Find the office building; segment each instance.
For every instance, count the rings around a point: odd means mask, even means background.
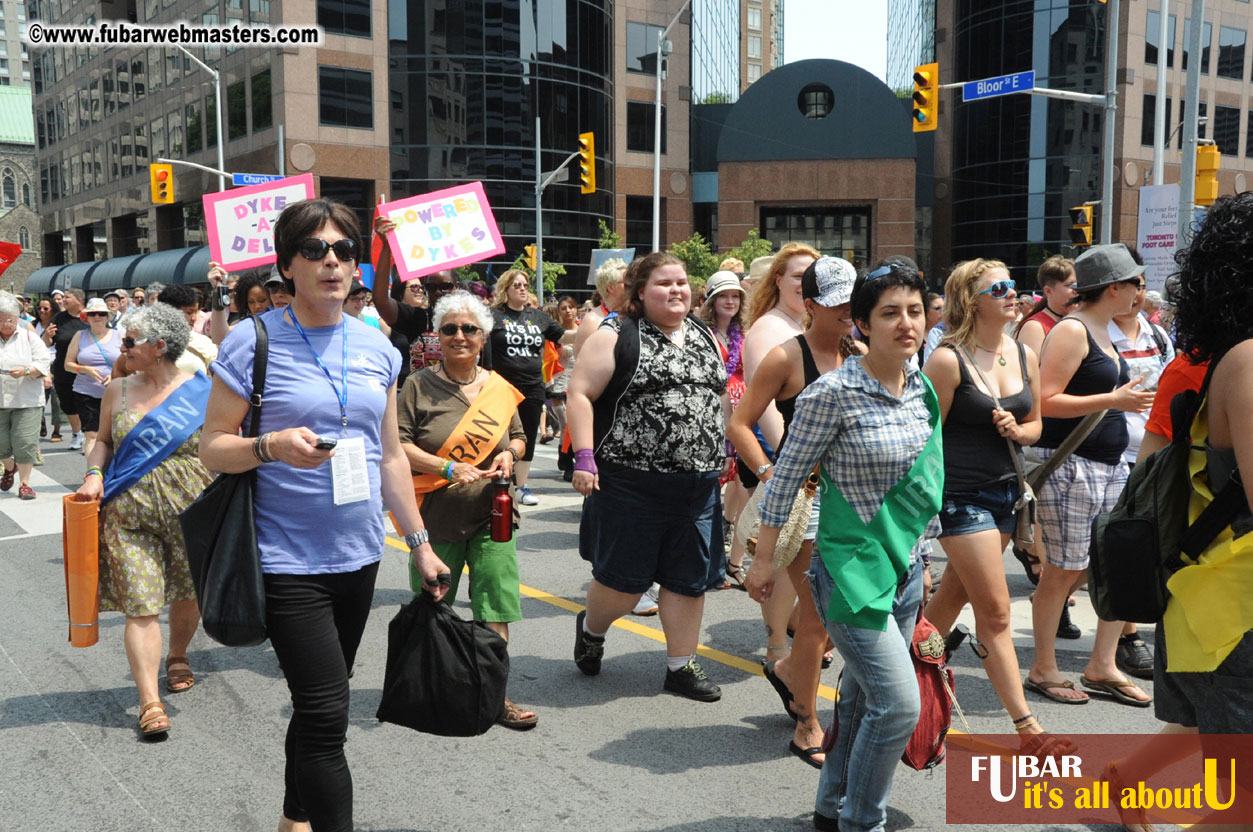
[[[23,253],[0,274],[0,289],[21,292],[29,275],[40,266],[40,230],[36,186],[35,146],[31,118],[31,94],[29,89],[0,85],[0,241],[20,244]]]
[[[21,40],[24,33],[27,19],[27,9],[25,0],[0,0],[0,85],[28,89],[31,85],[31,64],[28,47]]]

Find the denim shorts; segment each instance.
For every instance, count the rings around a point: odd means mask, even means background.
[[[1253,631],[1247,632],[1234,649],[1213,672],[1166,672],[1168,658],[1164,624],[1159,621],[1156,626],[1154,641],[1154,669],[1153,686],[1155,715],[1159,720],[1197,728],[1201,734],[1253,734]]]
[[[945,491],[939,516],[942,528],[941,537],[963,535],[995,529],[1004,534],[1012,534],[1016,526],[1014,507],[1019,495],[1018,485],[1015,478],[983,486],[973,491]]]

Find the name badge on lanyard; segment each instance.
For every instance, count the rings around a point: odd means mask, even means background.
[[[357,436],[339,440],[331,460],[334,504],[338,506],[366,500],[370,497],[370,485],[363,437]]]

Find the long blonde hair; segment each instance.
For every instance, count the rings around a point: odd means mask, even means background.
[[[518,276],[524,277],[527,281],[529,286],[530,277],[525,271],[518,269],[509,269],[502,274],[495,285],[493,299],[491,304],[493,308],[504,308],[508,304],[507,292],[508,288]]]
[[[785,270],[790,259],[796,256],[809,256],[816,260],[821,256],[814,248],[805,243],[791,242],[782,246],[771,262],[768,274],[754,286],[749,311],[749,326],[756,322],[760,317],[778,305],[779,297],[778,278]]]
[[[977,258],[957,264],[947,279],[945,285],[944,321],[948,330],[943,341],[967,347],[972,340],[975,324],[975,306],[977,299],[977,287],[980,279],[987,271],[998,268],[1009,271],[1003,261]]]

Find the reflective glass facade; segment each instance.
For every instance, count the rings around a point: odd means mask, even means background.
[[[535,118],[541,116],[542,170],[554,170],[576,147],[579,132],[594,132],[597,151],[597,193],[581,196],[576,166],[568,183],[554,182],[543,195],[545,261],[567,264],[567,285],[585,289],[586,265],[598,238],[597,219],[612,223],[613,165],[606,155],[612,153],[612,54],[611,5],[608,0],[399,0],[389,10],[389,108],[391,135],[391,199],[418,194],[481,179],[508,251],[490,262],[497,276],[534,240]]]
[[[915,66],[935,60],[935,0],[889,0],[887,23],[887,71],[886,84],[899,94],[904,90],[907,97],[912,87],[912,77]]]
[[[697,103],[731,103],[738,99],[740,84],[740,59],[739,48],[741,28],[739,0],[693,0],[691,20],[692,44],[691,64],[693,101]],[[760,32],[757,44],[760,50]]]
[[[981,256],[1005,259],[1017,279],[1033,286],[1036,267],[1046,256],[1068,246],[1068,207],[1099,198],[1101,187],[1100,154],[1103,112],[1095,107],[1036,96],[1012,95],[967,103],[953,99],[952,258],[954,262]],[[1101,93],[1105,56],[1105,6],[1095,0],[1016,0],[995,4],[970,0],[956,0],[954,65],[955,78],[976,79],[1035,69],[1037,84],[1089,93]]]

